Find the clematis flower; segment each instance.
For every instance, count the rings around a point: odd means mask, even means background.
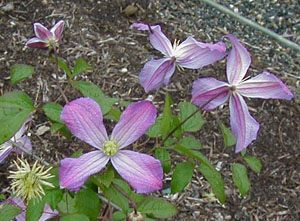
[[[76,137],[84,141],[98,150],[84,154],[78,158],[66,158],[61,161],[59,176],[60,184],[61,188],[67,188],[77,192],[87,179],[92,175],[102,170],[110,160],[113,166],[123,179],[127,181],[138,193],[149,193],[161,189],[162,185],[163,172],[160,161],[148,155],[123,149],[134,142],[145,133],[150,126],[155,123],[156,115],[156,107],[149,101],[143,101],[134,103],[128,106],[122,114],[120,120],[113,129],[110,139],[103,124],[103,119],[101,110],[98,104],[93,100],[89,98],[79,98],[65,105],[61,115],[62,120]]]
[[[61,40],[61,37],[64,26],[64,22],[65,21],[61,20],[59,22],[55,24],[55,26],[50,29],[50,31],[40,23],[34,23],[34,30],[36,37],[30,39],[26,42],[26,46],[32,48],[39,48],[44,50],[51,49],[56,50]]]
[[[251,62],[250,55],[247,50],[234,35],[229,34],[224,37],[229,38],[232,44],[232,49],[228,55],[226,72],[228,83],[219,81],[214,78],[200,78],[193,83],[192,96],[192,103],[199,106],[203,105],[211,99],[213,100],[204,107],[205,110],[209,111],[224,103],[229,99],[230,119],[231,129],[237,140],[235,152],[238,153],[247,147],[252,141],[256,139],[259,128],[259,124],[250,114],[243,97],[270,99],[285,99],[289,100],[293,98],[293,94],[281,80],[274,75],[268,72],[264,72],[250,79],[243,79],[246,74]]]
[[[142,23],[135,23],[130,27],[134,27],[140,30],[148,30],[150,34],[150,42],[154,48],[158,50],[165,55],[165,58],[150,61],[145,64],[139,75],[140,84],[144,87],[145,91],[148,92],[157,88],[162,85],[168,85],[171,77],[175,71],[176,66],[182,68],[197,69],[213,63],[223,58],[225,55],[226,48],[224,42],[219,42],[215,44],[203,43],[196,40],[192,37],[189,37],[179,45],[179,41],[174,40],[173,47],[170,41],[161,30],[159,25],[152,26]]]
[[[23,147],[30,152],[32,152],[32,147],[30,139],[25,135],[24,134],[26,130],[26,123],[27,123],[32,119],[30,116],[30,118],[26,120],[22,126],[10,140],[0,145],[0,163],[4,161],[8,155],[12,152],[16,152],[20,154],[24,153],[21,150],[14,146],[12,142],[18,143],[19,145]]]
[[[9,203],[21,209],[22,211],[20,214],[15,217],[15,220],[18,221],[26,221],[26,210],[27,208],[21,198],[17,197],[12,197],[0,203],[0,206]],[[39,219],[39,221],[45,221],[58,215],[60,213],[56,210],[52,210],[48,204],[45,204],[42,216]]]

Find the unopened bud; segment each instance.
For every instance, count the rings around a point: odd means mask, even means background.
[[[144,221],[144,219],[141,213],[136,211],[134,211],[128,215],[126,221]]]

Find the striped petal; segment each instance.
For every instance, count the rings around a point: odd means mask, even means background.
[[[160,161],[148,155],[131,151],[125,150],[120,150],[111,160],[114,167],[123,179],[127,181],[137,193],[149,193],[161,189],[162,187],[163,172],[162,167]]]
[[[248,145],[250,145],[252,141],[256,139],[258,130],[259,130],[259,124],[250,114],[248,110],[248,108],[242,96],[234,92],[230,98],[229,106],[230,108],[230,122],[232,131],[235,136],[237,140],[237,142],[235,152],[238,153],[245,149]]]
[[[61,188],[66,188],[73,191],[78,191],[80,188],[90,176],[101,171],[105,167],[109,160],[109,157],[100,151],[93,151],[88,153],[84,154],[78,158],[66,158],[62,160],[60,165],[59,176],[60,184]]]
[[[32,145],[30,140],[29,137],[25,136],[24,136],[20,138],[16,141],[20,146],[21,146],[31,153],[32,151]],[[21,154],[24,152],[22,151],[17,147],[13,149],[13,151],[18,152],[20,154]]]
[[[103,118],[101,110],[97,102],[90,98],[79,98],[65,105],[62,112],[61,116],[61,120],[65,123],[72,133],[74,135],[80,139],[91,145],[96,148],[101,149],[104,142],[108,140],[107,132],[103,124]]]
[[[5,143],[1,145],[0,148],[0,163],[2,163],[13,150],[13,147],[10,145],[6,145]]]
[[[27,41],[25,46],[32,48],[39,48],[45,50],[49,49],[48,48],[47,43],[43,40],[40,39],[36,37],[35,37],[33,38],[32,38]]]
[[[242,81],[242,80],[246,74],[251,62],[251,58],[249,53],[247,50],[239,41],[234,35],[230,34],[224,36],[228,38],[229,38],[232,44],[232,49],[229,54],[228,56],[227,63],[227,78],[229,83],[232,84],[236,84]]]
[[[210,100],[211,100],[208,104],[203,107],[204,109],[208,111],[213,109],[226,102],[229,96],[229,93],[230,89],[228,84],[224,82],[216,80],[215,78],[200,78],[193,83],[192,94],[192,98],[191,102],[197,106],[201,106],[208,102]]]
[[[50,38],[53,37],[52,33],[45,27],[41,24],[39,23],[34,23],[34,31],[36,36],[42,40],[46,41]]]
[[[219,42],[215,44],[212,44],[199,42],[192,37],[188,37],[185,41],[180,44],[176,49],[174,55],[176,58],[179,65],[186,68],[197,69],[213,63],[221,59],[225,56],[226,47],[224,43],[223,42]]]
[[[164,58],[162,59],[156,60],[152,60],[146,63],[141,71],[139,75],[139,79],[140,83],[144,88],[146,92],[148,92],[157,88],[164,84],[167,86],[171,77],[175,71],[175,64],[173,60],[169,58]]]
[[[152,102],[148,101],[142,101],[131,104],[127,107],[123,112],[118,123],[117,123],[112,132],[111,139],[117,142],[119,149],[123,148],[129,145],[134,142],[146,132],[151,125],[155,123],[156,115],[157,111],[155,107]]]
[[[61,20],[55,24],[56,25],[52,27],[50,31],[53,35],[54,37],[55,35],[56,41],[57,39],[59,43],[61,41],[61,37],[63,30],[65,22],[62,20]]]
[[[237,85],[237,89],[240,94],[244,96],[253,98],[276,99],[284,99],[291,100],[293,97],[293,95],[286,85],[277,77],[274,75],[268,72],[263,72],[263,73],[256,76]]]

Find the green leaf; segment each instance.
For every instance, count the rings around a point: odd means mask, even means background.
[[[20,91],[14,91],[12,92],[6,93],[0,97],[0,144],[10,139],[21,127],[31,114],[34,109],[33,101],[24,93]]]
[[[195,132],[200,130],[205,123],[205,120],[204,120],[199,112],[197,112],[193,117],[185,122],[182,126],[182,130],[186,132]],[[182,122],[186,119],[193,113],[197,110],[198,110],[198,108],[192,104],[188,102],[180,102],[179,105],[180,112],[179,113],[179,118],[180,122]]]
[[[107,114],[103,117],[106,119],[114,120],[112,121],[118,122],[120,118],[121,115],[121,111],[120,110],[116,108],[113,108],[109,110],[108,114]]]
[[[262,166],[260,159],[254,156],[247,156],[243,158],[246,162],[248,165],[254,172],[259,173],[261,172]]]
[[[88,70],[92,70],[92,68],[83,58],[79,57],[76,61],[74,69],[72,74],[72,78],[73,78],[78,75]]]
[[[109,112],[112,107],[118,100],[119,99],[107,97],[102,91],[99,87],[90,82],[78,81],[73,81],[72,83],[74,87],[80,91],[83,95],[83,96],[92,98],[93,99],[100,105],[101,109],[103,115]]]
[[[123,181],[125,180],[115,178],[114,180],[113,178],[113,183],[117,185],[126,193],[127,193],[130,198],[131,198],[138,204],[144,199],[144,195],[140,194],[137,194],[134,192],[133,191],[127,182]]]
[[[177,208],[173,205],[166,201],[155,197],[146,197],[139,205],[138,207],[138,211],[154,216],[155,218],[159,218],[163,219],[172,217],[173,216],[177,213]]]
[[[201,164],[198,168],[198,169],[203,175],[210,184],[215,195],[219,200],[222,204],[224,204],[226,199],[224,183],[220,173],[213,168],[205,164]]]
[[[174,116],[173,114],[172,121],[170,131],[171,131],[177,127],[180,123],[180,121],[177,116]],[[174,136],[178,139],[180,138],[182,134],[182,130],[180,126],[173,134],[173,136]]]
[[[82,214],[72,214],[70,215],[66,215],[62,217],[61,217],[60,221],[89,221],[89,219],[86,215]]]
[[[65,127],[65,125],[60,123],[52,123],[51,126],[50,131],[52,135],[56,133],[56,132],[60,130],[64,127]]]
[[[67,74],[69,78],[72,78],[72,74],[70,69],[66,63],[62,58],[58,58],[58,66]],[[56,59],[55,56],[51,55],[50,54],[50,59],[55,63],[56,63]]]
[[[34,68],[32,66],[23,64],[16,64],[12,66],[10,70],[11,78],[10,77],[11,84],[15,84],[24,79],[34,74]]]
[[[45,201],[43,200],[39,200],[34,199],[30,200],[27,206],[26,213],[26,220],[34,221],[38,221],[42,214],[44,209]]]
[[[250,182],[248,178],[247,171],[246,167],[244,165],[237,163],[236,163],[232,165],[232,172],[233,180],[235,184],[238,188],[242,196],[245,196],[248,192],[250,188]]]
[[[235,136],[234,136],[229,128],[228,128],[223,124],[221,124],[221,130],[223,135],[224,141],[225,146],[228,147],[233,145],[236,144],[236,140]]]
[[[75,198],[73,198],[66,190],[62,198],[62,200],[58,203],[57,208],[58,211],[63,214],[68,214],[77,213],[77,210],[75,208],[75,202],[76,204]]]
[[[156,138],[160,136],[161,136],[161,123],[163,118],[161,114],[160,116],[156,118],[155,124],[150,127],[146,133],[146,135],[152,138]]]
[[[184,163],[180,163],[176,166],[172,176],[171,187],[171,191],[173,194],[178,192],[182,191],[191,180],[192,178],[194,167],[194,166],[192,163],[188,162],[182,162]]]
[[[64,124],[61,120],[60,117],[63,107],[60,105],[56,103],[48,103],[44,105],[43,108],[42,108],[47,117],[52,121],[59,123]]]
[[[200,149],[202,148],[202,144],[197,140],[193,137],[186,137],[182,138],[179,142],[179,146],[180,145],[188,149]]]
[[[120,211],[117,211],[113,213],[113,221],[122,221],[126,220],[126,214],[124,214],[124,213]]]
[[[81,189],[75,196],[75,202],[76,200],[75,207],[78,212],[79,213],[88,216],[91,221],[95,220],[96,221],[101,208],[101,202],[98,196],[98,194],[93,191],[89,189]]]
[[[0,200],[5,200],[6,198],[7,197],[3,194],[0,194]]]
[[[96,185],[100,187],[102,183],[105,187],[109,187],[115,175],[114,172],[114,170],[111,164],[109,164],[107,171],[104,173],[99,174],[95,174],[93,177],[93,180],[92,180]]]
[[[51,209],[53,210],[57,208],[58,203],[62,200],[63,194],[63,190],[59,189],[52,189],[54,190],[50,190],[46,191],[46,193],[44,197],[45,202],[49,205],[50,205]]]
[[[165,96],[165,103],[162,117],[161,126],[161,131],[162,135],[166,135],[170,130],[172,121],[172,116],[173,116],[171,108],[171,104],[173,103],[172,99],[169,93],[167,92]]]
[[[167,150],[160,148],[156,149],[155,150],[155,157],[161,161],[162,166],[165,173],[169,173],[171,169],[171,158],[169,152]]]
[[[16,216],[22,212],[23,211],[19,208],[10,204],[11,203],[6,203],[8,204],[5,204],[1,207],[0,205],[0,212],[1,216],[0,217],[0,221],[8,221],[13,220]]]

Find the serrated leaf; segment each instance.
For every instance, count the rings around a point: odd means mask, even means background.
[[[60,118],[63,107],[60,105],[56,103],[48,103],[44,105],[43,108],[42,108],[47,117],[52,121],[59,123],[64,124],[61,120]]]
[[[8,140],[18,131],[34,110],[34,106],[32,100],[24,93],[20,91],[14,91],[12,92],[6,93],[0,97],[0,144]]]
[[[200,130],[205,123],[205,119],[204,121],[200,113],[201,112],[197,112],[193,117],[185,122],[181,127],[183,131],[188,132],[195,132]],[[179,105],[180,112],[179,113],[179,118],[180,122],[182,122],[188,118],[191,114],[195,112],[198,108],[192,104],[188,102],[180,102]]]
[[[1,216],[0,217],[0,221],[8,221],[13,220],[16,216],[22,212],[23,211],[19,208],[10,204],[11,203],[6,203],[8,204],[4,204],[1,208],[0,206],[0,212]]]
[[[65,61],[61,58],[57,58],[58,62],[58,66],[67,74],[69,78],[72,78],[72,74],[70,69]],[[50,59],[55,63],[56,63],[56,59],[55,56],[51,55],[50,54]]]
[[[92,70],[92,68],[83,58],[79,57],[76,61],[74,69],[72,74],[72,78],[73,78],[78,75],[88,70]]]
[[[224,141],[225,146],[228,147],[233,145],[236,144],[236,140],[235,136],[234,136],[229,128],[228,128],[223,124],[221,124],[221,130],[223,135]]]
[[[171,187],[171,191],[173,194],[178,192],[182,191],[191,180],[192,178],[194,167],[194,166],[192,163],[188,162],[182,162],[184,163],[180,163],[176,166],[172,176]]]
[[[65,215],[62,217],[61,217],[60,221],[89,221],[89,219],[86,215],[82,214],[72,214],[70,215]]]
[[[202,148],[202,144],[197,140],[193,137],[186,137],[182,138],[179,142],[179,146],[180,145],[188,149],[200,149]]]
[[[102,113],[103,115],[109,112],[109,111],[112,107],[118,100],[119,99],[107,97],[102,91],[99,87],[90,82],[78,81],[73,81],[72,83],[74,87],[78,89],[83,95],[83,96],[92,98],[93,99],[98,103],[101,108]]]
[[[42,214],[44,209],[45,201],[43,200],[39,200],[34,199],[30,200],[27,206],[26,213],[26,220],[34,221],[38,221]]]
[[[170,130],[172,121],[173,113],[172,115],[171,105],[173,102],[171,97],[169,93],[167,92],[165,96],[165,103],[162,117],[161,126],[161,131],[162,135],[166,135]]]
[[[248,192],[250,188],[250,182],[248,178],[247,172],[247,168],[243,165],[238,163],[236,163],[232,165],[232,172],[233,180],[235,184],[238,188],[242,196],[245,196]]]
[[[248,165],[254,172],[259,173],[261,172],[262,166],[260,159],[254,156],[248,156],[244,157],[244,159]]]
[[[160,159],[164,172],[165,173],[169,173],[171,169],[171,158],[169,152],[167,150],[160,148],[156,149],[155,150],[155,156],[159,161]]]
[[[177,213],[177,209],[175,206],[168,202],[164,200],[154,197],[147,197],[139,204],[138,209],[138,211],[156,217],[154,218],[159,218],[164,219],[169,218],[173,216]]]
[[[155,124],[150,127],[146,133],[147,136],[154,138],[161,136],[161,126],[162,118],[163,118],[161,114],[160,116],[156,118]]]
[[[24,79],[34,74],[34,68],[32,66],[23,64],[16,64],[12,66],[10,70],[11,77],[10,78],[11,84],[15,84]]]
[[[96,221],[101,208],[101,202],[98,196],[98,194],[89,189],[82,189],[78,191],[75,196],[75,209],[76,209],[78,213],[83,214],[89,217],[90,221]]]

